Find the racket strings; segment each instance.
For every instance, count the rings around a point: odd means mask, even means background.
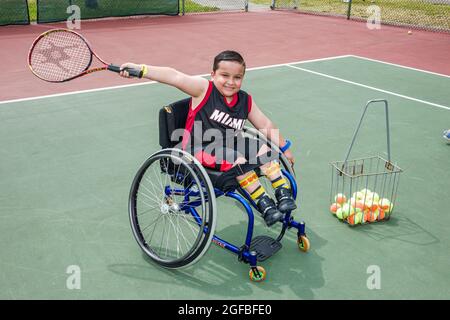
[[[78,75],[87,69],[91,63],[92,57],[91,51],[85,41],[76,34],[62,30],[57,32],[50,33],[41,38],[35,45],[31,53],[30,62],[32,70],[39,76],[49,81],[62,81],[67,80]]]

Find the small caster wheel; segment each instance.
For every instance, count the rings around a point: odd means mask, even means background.
[[[310,247],[310,242],[306,235],[301,235],[300,237],[299,235],[297,242],[298,246],[301,251],[305,252],[309,251]]]
[[[252,267],[249,272],[249,276],[251,281],[258,282],[265,280],[266,276],[266,272],[264,268],[262,266],[258,266],[256,267]]]

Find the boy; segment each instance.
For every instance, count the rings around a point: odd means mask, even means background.
[[[277,128],[258,107],[250,95],[240,89],[243,81],[246,66],[244,60],[240,54],[234,51],[223,51],[215,57],[210,81],[201,77],[190,76],[168,67],[160,67],[130,63],[122,64],[120,75],[124,77],[129,77],[127,69],[141,70],[141,77],[167,84],[177,88],[191,97],[188,116],[182,142],[182,148],[189,150],[204,166],[213,168],[220,171],[226,172],[234,168],[238,174],[237,179],[239,183],[250,195],[257,205],[267,225],[270,226],[283,218],[283,213],[297,209],[291,193],[288,183],[282,175],[279,163],[275,161],[260,162],[263,156],[270,156],[269,148],[265,145],[255,147],[256,140],[245,138],[241,135],[241,131],[247,119],[269,139],[279,147],[283,147],[286,143],[285,139],[280,135]],[[261,171],[271,182],[275,190],[278,206],[266,193],[254,170],[258,166]],[[294,158],[291,150],[287,150],[283,153],[289,161],[294,165]],[[204,138],[214,132],[214,143]],[[236,149],[235,144],[244,147]],[[253,147],[254,153],[249,152]],[[187,149],[189,144],[192,148]]]

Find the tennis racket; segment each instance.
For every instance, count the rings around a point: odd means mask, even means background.
[[[30,68],[34,75],[43,80],[50,82],[64,82],[98,71],[108,70],[118,73],[121,71],[119,66],[107,63],[94,52],[85,38],[78,33],[67,29],[52,29],[41,34],[33,43],[29,51],[28,58],[28,63]],[[142,70],[126,69],[132,77],[142,77]],[[97,58],[101,66],[90,68],[93,62],[93,57]]]

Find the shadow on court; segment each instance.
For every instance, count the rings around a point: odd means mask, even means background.
[[[308,230],[308,235],[312,244],[312,248],[307,254],[297,250],[296,233],[288,231],[282,241],[283,248],[269,259],[260,263],[267,271],[267,279],[261,283],[251,282],[248,276],[249,265],[238,261],[237,256],[217,247],[212,245],[206,255],[197,263],[187,269],[173,270],[161,268],[151,261],[146,255],[142,254],[143,260],[149,265],[123,264],[113,264],[108,266],[109,270],[122,276],[147,281],[150,286],[154,283],[175,285],[180,289],[168,299],[228,299],[237,298],[244,299],[248,297],[254,299],[254,294],[260,294],[259,299],[297,298],[302,299],[314,299],[314,289],[323,287],[325,283],[322,270],[322,262],[324,258],[317,254],[317,250],[328,242],[312,231]],[[221,230],[220,234],[234,234],[242,232],[242,225],[233,225]],[[190,297],[183,295],[183,288],[197,289],[203,294]],[[286,291],[292,292],[286,296]]]
[[[423,246],[427,246],[438,243],[440,242],[439,238],[429,231],[427,230],[418,223],[407,217],[397,215],[392,217],[387,221],[373,225],[359,225],[351,228],[356,232],[367,236],[378,241],[389,239],[393,239],[410,244]]]

